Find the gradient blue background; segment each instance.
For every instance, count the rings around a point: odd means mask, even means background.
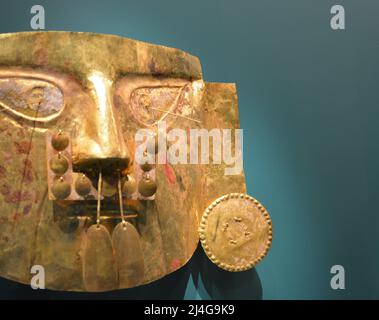
[[[0,7],[0,32],[30,31],[30,9],[33,4],[42,4],[46,11],[46,30],[85,31],[114,34],[182,49],[201,58],[205,81],[236,82],[238,89],[241,125],[244,130],[244,165],[249,193],[261,201],[270,212],[274,225],[274,240],[272,249],[266,259],[254,270],[240,274],[229,274],[218,269],[209,263],[200,249],[185,268],[160,281],[140,288],[96,295],[33,291],[28,287],[4,280],[0,280],[0,298],[180,298],[312,299],[379,298],[378,178],[379,96],[379,2],[374,0],[336,0],[330,1],[294,0],[208,1],[204,0],[170,1],[165,0],[153,1],[24,1],[2,1]],[[335,4],[343,4],[346,11],[346,31],[332,31],[330,27],[330,7]],[[346,290],[333,291],[330,287],[330,267],[336,264],[344,265],[346,272]]]

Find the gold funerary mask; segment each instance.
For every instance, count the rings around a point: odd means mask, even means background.
[[[169,149],[176,143],[160,140],[163,133],[177,128],[188,135],[183,145],[188,146],[192,130],[208,132],[215,129],[239,129],[237,98],[234,84],[206,83],[202,80],[201,66],[197,58],[179,50],[140,42],[110,35],[64,32],[32,32],[0,35],[0,276],[28,284],[32,276],[30,270],[36,264],[44,267],[46,288],[73,291],[102,291],[133,287],[154,281],[180,268],[190,259],[200,240],[209,258],[223,269],[239,272],[252,267],[264,257],[268,250],[272,239],[271,222],[267,212],[256,200],[247,195],[243,171],[224,174],[230,164],[217,160],[210,151],[210,162],[188,163],[170,161]],[[138,163],[136,155],[141,150],[145,158],[154,159],[155,163]],[[149,133],[138,145],[136,137],[140,131]]]

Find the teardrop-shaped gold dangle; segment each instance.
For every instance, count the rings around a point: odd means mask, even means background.
[[[69,137],[64,133],[60,130],[59,129],[58,133],[54,134],[52,137],[51,143],[54,149],[58,151],[61,151],[67,148],[69,144]]]
[[[102,195],[107,198],[112,197],[117,194],[117,186],[114,185],[113,181],[105,179],[103,181],[102,191]]]
[[[64,157],[59,153],[55,156],[50,159],[50,168],[55,174],[59,175],[63,175],[68,170],[69,164],[66,158]]]
[[[87,231],[84,248],[83,263],[83,277],[84,285],[86,290],[95,292],[113,290],[118,288],[117,271],[114,254],[113,255],[112,241],[108,230],[102,225],[93,224]]]
[[[91,181],[87,178],[85,174],[84,174],[77,178],[77,179],[75,183],[75,189],[78,194],[83,197],[88,195],[90,193],[91,189]]]
[[[149,197],[153,196],[156,192],[157,191],[157,187],[156,182],[152,179],[150,177],[147,173],[139,183],[138,188],[138,190],[141,195],[145,197]]]
[[[148,163],[145,163],[140,165],[141,169],[145,172],[151,171],[154,167],[153,165]]]
[[[57,199],[62,200],[68,198],[71,193],[71,187],[69,183],[65,181],[63,177],[61,177],[55,181],[52,187],[52,193],[56,198]]]
[[[119,286],[121,288],[127,288],[135,286],[142,283],[144,279],[145,271],[144,259],[138,232],[130,222],[120,222],[115,228],[112,235],[112,241],[117,265]]]
[[[128,194],[126,195],[131,195],[136,191],[137,187],[137,185],[134,177],[128,174],[127,179],[124,183],[123,188],[123,193]]]
[[[85,239],[83,261],[83,280],[86,291],[95,291],[93,292],[112,290],[118,288],[118,278],[117,269],[114,256],[111,237],[106,227],[100,224],[101,203],[102,189],[102,174],[100,170],[99,174],[98,185],[97,216],[96,224],[91,226],[87,231]]]
[[[118,180],[118,189],[121,221],[115,228],[112,235],[112,242],[114,250],[118,271],[119,288],[126,288],[135,286],[143,282],[145,271],[143,254],[138,233],[134,226],[125,220],[123,209],[123,204],[121,180],[121,177],[119,173]]]

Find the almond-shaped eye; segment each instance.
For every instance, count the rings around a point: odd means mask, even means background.
[[[53,118],[63,110],[64,104],[63,93],[59,88],[49,82],[37,79],[17,78],[0,78],[0,109],[2,108],[18,116],[33,120],[47,120]]]
[[[151,125],[163,119],[168,113],[173,112],[177,105],[177,103],[180,98],[183,87],[142,87],[134,90],[131,95],[130,102],[130,106],[134,115],[138,120],[147,125]]]

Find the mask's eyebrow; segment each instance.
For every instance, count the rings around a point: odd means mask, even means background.
[[[174,112],[164,110],[159,108],[153,107],[150,105],[145,106],[150,109],[154,110],[170,115],[177,117],[185,118],[185,119],[196,122],[201,124],[201,122],[200,120],[189,117],[174,113]],[[184,88],[183,86],[180,91],[180,93],[177,97],[174,103],[175,104],[179,103],[178,102],[179,96],[181,96],[183,92]]]
[[[201,123],[201,121],[197,119],[195,119],[185,116],[181,115],[168,111],[167,111],[157,108],[149,106],[147,106],[147,108],[158,111],[174,116],[184,118],[189,120],[192,121],[199,123]]]

